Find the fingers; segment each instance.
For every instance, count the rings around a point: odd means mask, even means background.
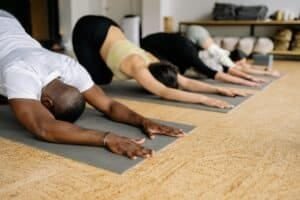
[[[233,92],[235,95],[236,96],[247,97],[245,96],[251,95],[247,92],[238,90],[233,90]]]
[[[233,92],[229,90],[224,93],[226,96],[233,97],[237,95]]]
[[[134,154],[134,152],[129,151],[124,153],[128,158],[135,160],[136,158],[137,160],[137,155]]]
[[[257,79],[258,80],[255,82],[261,83],[265,83],[269,81],[262,79]]]
[[[186,135],[182,130],[178,129],[171,128],[167,128],[165,129],[160,131],[156,133],[153,134],[158,134],[163,135],[175,137],[184,137]]]
[[[143,148],[140,149],[136,151],[135,152],[134,154],[139,157],[146,158],[152,157],[154,152],[152,151],[154,150]]]
[[[246,92],[237,90],[229,90],[225,92],[224,91],[224,95],[228,96],[229,97],[234,97],[239,96],[244,97],[250,95]]]
[[[173,132],[173,136],[178,137],[182,137],[186,136],[186,133],[181,129],[176,130],[178,131]]]
[[[141,138],[139,139],[130,139],[131,141],[137,144],[141,144],[140,145],[144,143],[145,142],[145,138]]]
[[[183,131],[183,130],[170,127],[165,126],[161,126],[156,129],[152,129],[149,134],[151,139],[154,139],[155,137],[155,135],[162,135],[174,137],[182,137],[186,135]]]
[[[138,158],[136,157],[147,158],[152,157],[154,153],[154,151],[150,149],[148,149],[144,147],[138,146],[140,147],[136,147],[134,150],[130,151],[126,151],[124,154],[129,158],[134,160]]]
[[[230,105],[230,104],[224,101],[216,100],[212,101],[211,101],[210,105],[214,107],[215,107],[223,109],[229,109],[234,107],[234,105]]]
[[[244,85],[251,87],[258,87],[261,85],[259,83],[247,81],[243,83],[245,84]]]
[[[276,77],[280,77],[280,75],[281,75],[279,71],[272,71],[271,74],[271,76]]]
[[[234,97],[239,96],[244,97],[250,95],[246,92],[241,90],[229,89],[224,89],[221,94],[229,97]]]
[[[235,107],[234,105],[230,104],[228,104],[228,106],[227,104],[225,108],[224,106],[224,109],[231,109]]]
[[[259,78],[257,78],[250,76],[248,80],[258,83],[266,83],[267,81],[267,80]]]
[[[131,159],[136,159],[137,157],[141,157],[145,158],[150,157],[153,155],[153,151],[140,145],[145,142],[145,138],[139,139],[132,139],[125,137],[112,134],[111,133],[111,138],[107,141],[106,146],[110,151],[119,155],[123,155]]]
[[[243,97],[247,96],[247,94],[243,92],[235,92],[235,96],[238,96]]]
[[[232,105],[226,102],[223,103],[219,105],[221,106],[218,108],[226,109],[230,109],[234,107],[234,105]]]
[[[177,137],[181,137],[185,136],[185,134],[182,129],[179,129],[166,126],[161,126],[159,132],[164,135],[167,135]]]
[[[181,137],[185,136],[185,133],[180,129],[175,128],[163,125],[161,125],[157,123],[152,122],[150,125],[150,122],[146,128],[145,126],[145,130],[148,135],[150,139],[154,139],[155,137],[155,135],[163,135],[175,137]]]

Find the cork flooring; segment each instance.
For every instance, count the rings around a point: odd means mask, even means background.
[[[260,91],[240,107],[227,114],[217,113],[123,100],[121,101],[133,109],[149,117],[190,124],[198,126],[194,133],[178,141],[123,175],[118,175],[74,161],[70,160],[0,138],[0,199],[46,199],[89,199],[112,200],[154,200],[233,199],[300,199],[300,62],[275,61],[275,67],[280,70],[286,72],[286,76],[272,84],[266,90]]]

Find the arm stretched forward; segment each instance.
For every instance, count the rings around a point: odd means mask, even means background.
[[[202,82],[201,81],[188,78],[181,75],[178,75],[178,81],[181,88],[188,91],[197,92],[210,93],[219,94],[221,95],[233,97],[238,96],[246,96],[250,94],[250,93],[240,90],[235,89],[218,87]]]
[[[261,84],[254,82],[250,81],[234,76],[233,76],[229,74],[227,74],[223,72],[219,72],[216,74],[214,79],[217,80],[229,83],[240,84],[238,85],[243,85],[251,87],[257,87]]]
[[[266,81],[262,79],[254,77],[243,72],[244,71],[239,70],[234,67],[230,67],[232,68],[229,68],[228,72],[229,74],[234,76],[239,77],[246,80],[257,83],[265,83]]]
[[[114,153],[121,155],[124,155],[134,160],[137,157],[147,157],[152,156],[152,150],[145,148],[141,145],[144,141],[144,139],[132,139],[125,137],[119,136],[111,132],[99,131],[82,128],[78,126],[67,122],[56,120],[52,114],[38,101],[34,100],[20,99],[14,99],[9,101],[10,105],[16,116],[19,122],[26,128],[34,135],[38,138],[46,141],[56,143],[73,144],[93,146],[104,147],[104,146]]]
[[[177,101],[191,103],[208,105],[209,106],[221,108],[229,108],[233,106],[224,101],[219,100],[215,99],[199,94],[191,92],[183,91],[178,89],[170,88],[167,87],[155,79],[151,74],[148,69],[142,68],[143,69],[139,69],[133,73],[133,76],[136,81],[147,90],[152,93],[164,99]]]
[[[164,135],[176,137],[181,137],[185,135],[181,130],[167,126],[162,125],[142,116],[139,114],[133,111],[124,105],[118,102],[113,100],[107,96],[105,94],[100,87],[94,85],[92,88],[84,92],[84,96],[88,103],[98,110],[102,112],[111,119],[115,121],[128,124],[142,129],[146,134],[146,135],[152,139],[154,139],[156,135]]]
[[[244,64],[239,64],[234,68],[237,68],[239,70],[249,74],[256,75],[260,75],[276,77],[280,77],[280,73],[279,71],[270,69],[271,70],[266,69],[262,69],[262,67],[257,68],[252,65],[251,65],[247,63],[242,63]]]

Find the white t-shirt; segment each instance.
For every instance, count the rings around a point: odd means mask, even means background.
[[[94,83],[86,70],[75,60],[67,56],[49,51],[41,47],[41,45],[27,34],[19,23],[15,18],[4,16],[0,14],[0,90],[0,94],[10,99],[18,98],[40,100],[42,88],[54,79],[58,78],[63,82],[76,88],[82,93],[92,87]]]

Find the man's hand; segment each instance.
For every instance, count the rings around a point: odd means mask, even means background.
[[[175,128],[174,128],[156,123],[148,119],[145,119],[142,126],[143,130],[150,138],[150,139],[154,139],[155,137],[155,135],[163,135],[175,137],[181,137],[185,136],[185,134],[182,130]]]
[[[110,151],[119,155],[123,155],[126,156],[131,159],[135,159],[139,157],[145,158],[152,157],[153,153],[154,153],[153,150],[144,147],[141,145],[145,142],[145,138],[139,139],[132,139],[114,134],[113,133],[109,133],[105,138],[105,147],[107,147]]]
[[[217,88],[217,93],[221,95],[232,97],[240,96],[243,97],[250,95],[251,93],[245,91],[229,88]]]

